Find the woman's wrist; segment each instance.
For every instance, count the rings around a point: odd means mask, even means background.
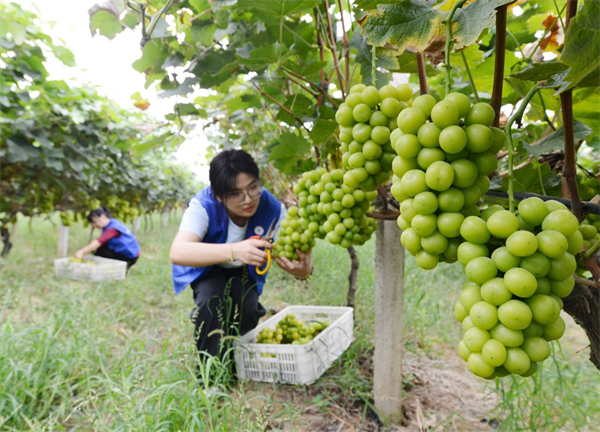
[[[235,261],[234,250],[234,246],[233,248],[234,243],[229,243],[229,262],[232,263]]]
[[[312,276],[314,269],[314,265],[311,265],[310,268],[309,272],[303,277],[300,277],[296,276],[296,279],[303,281],[307,280]]]

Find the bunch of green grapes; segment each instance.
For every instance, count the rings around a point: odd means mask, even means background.
[[[412,91],[408,83],[395,87],[387,84],[378,90],[373,86],[359,84],[352,87],[345,101],[338,109],[336,113],[336,119],[340,127],[340,135],[343,167],[346,171],[343,180],[345,185],[352,188],[360,188],[365,191],[371,191],[376,189],[378,185],[388,181],[390,177],[390,172],[395,154],[390,138],[394,130],[398,128],[397,121],[398,114],[412,103]]]
[[[597,243],[600,242],[600,235],[599,231],[600,223],[598,220],[598,215],[590,214],[582,224],[580,225],[579,230],[581,232],[583,239],[583,251],[586,251],[591,248]],[[577,274],[581,276],[588,276],[589,271],[582,258],[577,257],[577,263],[578,265]]]
[[[371,210],[371,202],[378,196],[376,191],[364,192],[361,188],[355,189],[342,182],[346,175],[339,168],[328,173],[323,167],[316,170],[304,173],[302,177],[294,187],[294,192],[298,195],[299,214],[301,218],[308,221],[308,229],[320,238],[326,238],[331,244],[338,244],[345,248],[355,245],[362,245],[368,240],[376,229],[376,222],[365,215]]]
[[[296,251],[298,249],[305,253],[314,247],[318,233],[318,229],[319,225],[315,222],[311,222],[307,219],[299,217],[299,207],[293,206],[288,209],[287,214],[281,224],[277,239],[273,245],[273,253],[279,257],[285,257],[291,260],[300,261],[299,257]]]
[[[577,266],[575,255],[581,251],[584,240],[577,218],[562,204],[556,201],[545,202],[537,198],[529,198],[519,203],[519,216],[495,206],[483,212],[485,217],[468,216],[459,229],[465,241],[458,246],[457,256],[468,278],[459,300],[455,305],[455,316],[461,322],[465,333],[458,347],[459,355],[467,362],[472,373],[484,378],[502,377],[511,374],[530,376],[537,370],[537,364],[549,357],[551,352],[550,341],[557,340],[565,333],[565,321],[559,316],[563,306],[562,299],[570,294],[575,284],[573,276]]]
[[[84,258],[80,258],[72,257],[69,259],[69,263],[83,264],[90,265],[97,265],[97,263],[93,260],[89,260],[85,261]]]
[[[69,210],[70,211],[61,212],[60,215],[61,224],[66,227],[67,227],[71,226],[75,221],[76,223],[76,215],[73,211]]]
[[[595,165],[592,165],[590,170],[589,168],[586,173],[578,172],[576,176],[581,199],[586,201],[590,200],[600,193],[600,181],[598,177],[599,166],[598,165],[598,161],[594,161]]]
[[[477,103],[472,106],[468,97],[459,93],[451,93],[438,103],[430,94],[416,97],[411,107],[401,110],[397,120],[399,128],[392,133],[392,143],[398,155],[393,162],[394,175],[391,193],[401,203],[398,224],[403,231],[401,241],[405,248],[416,257],[417,264],[424,269],[433,269],[439,261],[456,262],[458,247],[461,243],[460,228],[466,217],[479,215],[478,202],[490,187],[489,175],[495,171],[497,166],[496,153],[504,146],[505,136],[502,130],[490,127],[494,118],[494,109],[487,103]]]
[[[313,339],[321,332],[331,324],[327,321],[313,322],[308,325],[298,319],[293,315],[288,314],[279,322],[274,330],[265,328],[260,331],[257,336],[257,343],[274,344],[288,344],[299,345],[308,343]]]

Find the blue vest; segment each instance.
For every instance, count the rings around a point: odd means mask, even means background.
[[[109,224],[103,229],[103,232],[110,228],[115,229],[120,232],[120,236],[110,239],[107,243],[108,248],[115,252],[123,255],[129,259],[136,258],[139,254],[140,250],[138,242],[128,228],[121,222],[111,217]]]
[[[225,206],[214,197],[210,186],[197,193],[195,197],[201,204],[208,214],[209,222],[208,230],[202,242],[207,243],[222,244],[226,243],[228,231],[229,218]],[[279,220],[281,209],[281,203],[267,190],[263,189],[256,213],[248,219],[246,238],[256,235],[261,235],[265,234],[273,220]],[[207,277],[213,267],[193,267],[183,266],[172,264],[172,276],[175,294],[181,293],[188,285],[197,280]],[[256,283],[258,294],[261,295],[267,275],[257,275],[255,266],[248,266],[249,277]]]

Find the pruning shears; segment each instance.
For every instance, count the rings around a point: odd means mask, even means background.
[[[250,237],[250,239],[262,239],[267,241],[273,244],[273,238],[275,234],[279,228],[279,224],[276,224],[277,218],[271,223],[267,232],[264,236],[255,235]],[[263,275],[267,273],[270,268],[272,260],[272,255],[270,249],[266,249],[267,255],[267,262],[264,269],[260,269],[260,267],[256,265],[256,273],[259,275]]]

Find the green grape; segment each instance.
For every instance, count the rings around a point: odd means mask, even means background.
[[[457,107],[451,102],[447,100],[442,100],[436,104],[433,108],[431,112],[431,118],[433,122],[437,126],[442,129],[452,125],[458,125],[459,113]]]

